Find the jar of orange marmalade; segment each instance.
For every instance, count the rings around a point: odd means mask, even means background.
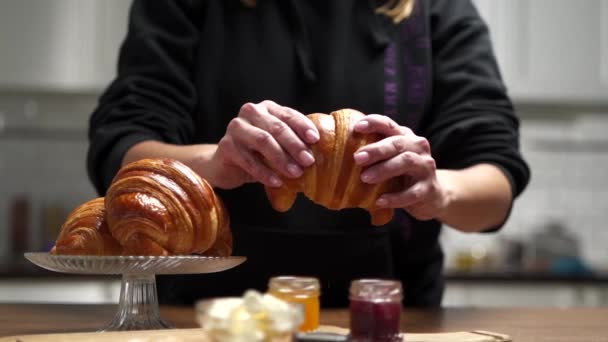
[[[274,296],[288,302],[301,305],[304,312],[304,320],[298,329],[302,332],[311,331],[317,329],[319,325],[320,303],[320,284],[318,279],[313,277],[285,276],[278,276],[270,279],[268,286],[268,292]]]

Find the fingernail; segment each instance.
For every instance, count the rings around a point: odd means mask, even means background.
[[[388,200],[384,198],[380,197],[382,198],[380,198],[376,201],[376,205],[382,207],[386,206],[387,204],[388,206]]]
[[[289,174],[295,177],[297,177],[301,176],[303,172],[301,168],[295,164],[291,164],[291,163],[287,165],[287,170]]]
[[[367,183],[371,183],[371,182],[374,178],[375,177],[374,173],[370,172],[366,172],[362,174],[361,178],[363,182]]]
[[[354,129],[357,131],[364,131],[368,129],[369,127],[369,122],[366,120],[361,120],[355,125]]]
[[[315,159],[312,153],[306,150],[304,150],[299,153],[299,159],[303,166],[309,166],[315,163]]]
[[[282,185],[282,181],[276,176],[275,177],[274,175],[270,177],[270,182],[272,186],[276,187],[280,187]]]
[[[365,151],[360,152],[356,153],[355,152],[354,158],[356,163],[358,164],[362,164],[368,161],[369,159],[369,153]]]
[[[319,140],[319,136],[317,132],[316,132],[312,129],[310,129],[305,132],[306,140],[307,138],[308,142],[313,143],[317,142]]]

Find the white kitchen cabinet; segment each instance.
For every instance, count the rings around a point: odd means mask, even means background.
[[[539,283],[492,281],[453,281],[447,281],[442,305],[446,307],[600,307],[608,305],[608,284],[599,283],[595,284],[590,283],[586,284],[553,282]]]
[[[0,89],[64,91],[97,91],[106,86],[110,79],[114,76],[118,47],[126,32],[128,11],[131,1],[121,0],[55,0],[51,1],[29,0],[3,0],[0,15]]]
[[[608,1],[600,0],[573,1],[567,0],[474,0],[481,14],[489,25],[497,57],[506,83],[513,98],[521,102],[560,103],[583,103],[608,104]]]

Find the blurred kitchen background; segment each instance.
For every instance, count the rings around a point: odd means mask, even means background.
[[[499,306],[606,306],[608,300],[608,0],[476,0],[476,4],[489,25],[502,72],[522,119],[521,137],[522,149],[534,173],[529,187],[516,203],[509,221],[499,234],[464,234],[445,228],[442,239],[446,255],[446,274],[448,282],[444,305]],[[46,250],[51,246],[68,211],[96,195],[86,175],[87,123],[99,95],[114,75],[117,51],[126,30],[129,0],[0,0],[0,302],[117,302],[120,283],[117,277],[63,275],[40,270],[25,261],[22,252]]]

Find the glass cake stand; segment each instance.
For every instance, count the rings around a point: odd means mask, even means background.
[[[88,256],[54,255],[42,252],[24,253],[25,258],[39,267],[52,271],[65,273],[107,275],[122,274],[122,279],[118,309],[112,321],[99,331],[149,330],[173,328],[173,325],[161,319],[157,297],[155,275],[160,274],[193,274],[218,272],[230,269],[245,261],[246,257],[234,256],[229,257],[185,256]]]

